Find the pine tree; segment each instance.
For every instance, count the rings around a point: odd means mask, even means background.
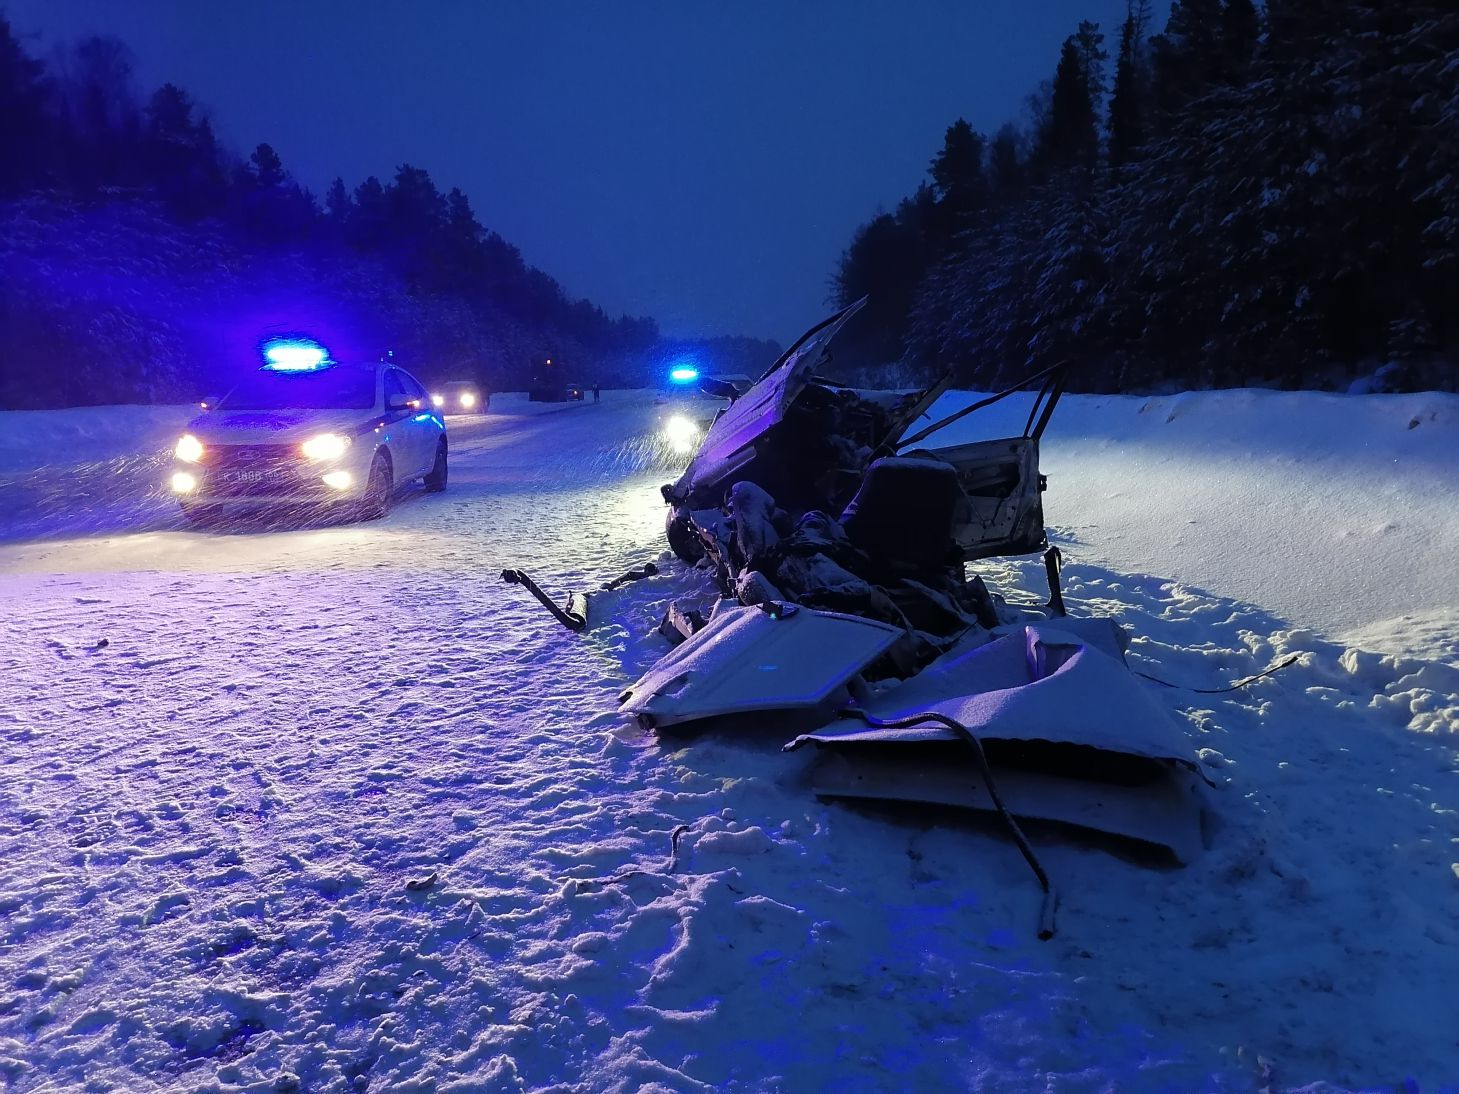
[[[1025,200],[1010,203],[976,231],[968,233],[956,255],[930,272],[911,309],[904,360],[909,364],[939,373],[952,369],[958,382],[982,390],[996,390],[1026,376],[1029,342],[1034,333],[1035,261],[1042,232],[1037,201]]]
[[[1036,158],[1039,165],[1047,170],[1058,171],[1071,168],[1089,168],[1093,166],[1098,147],[1098,139],[1094,109],[1086,79],[1084,62],[1075,39],[1072,35],[1064,44],[1053,84],[1048,117],[1039,136]]]
[[[88,195],[107,187],[131,187],[142,181],[140,147],[142,140],[142,123],[134,86],[132,55],[124,43],[113,37],[93,36],[82,39],[58,57],[60,72],[56,84],[61,126],[66,142],[62,172],[65,182]]]
[[[145,124],[141,158],[147,182],[175,213],[188,220],[219,213],[226,203],[226,191],[216,138],[207,119],[194,119],[195,104],[190,96],[169,82],[153,93],[144,112]]]
[[[1103,377],[1088,374],[1094,362],[1101,359],[1098,324],[1103,313],[1102,297],[1107,278],[1104,256],[1104,227],[1088,190],[1076,188],[1057,192],[1041,218],[1048,226],[1036,250],[1038,266],[1030,302],[1033,308],[1027,358],[1030,372],[1056,364],[1078,362],[1087,370],[1083,381],[1098,388]]]
[[[1104,36],[1096,22],[1081,21],[1074,36],[1075,45],[1080,57],[1086,86],[1094,113],[1098,115],[1102,110],[1108,87],[1106,68],[1108,55],[1104,47]]]
[[[1164,32],[1152,40],[1155,97],[1158,116],[1163,122],[1171,122],[1186,104],[1209,89],[1220,77],[1225,56],[1223,36],[1224,10],[1221,0],[1174,0]]]
[[[839,263],[832,282],[833,298],[841,308],[865,296],[869,298],[865,311],[856,318],[860,336],[838,352],[842,363],[853,367],[884,364],[901,358],[908,315],[913,297],[921,283],[934,250],[945,245],[940,235],[943,211],[930,187],[922,186],[915,197],[902,202],[896,214],[882,213],[858,229]]]
[[[353,204],[348,191],[341,177],[335,177],[325,194],[324,205],[326,213],[334,225],[341,228],[347,223],[353,210]]]
[[[198,120],[195,129],[195,157],[193,183],[197,193],[192,205],[198,212],[209,214],[220,212],[226,203],[227,198],[223,156],[210,120],[205,116]]]
[[[983,161],[985,138],[971,128],[968,122],[960,118],[945,131],[943,147],[930,165],[929,171],[942,215],[941,228],[944,239],[948,240],[966,224],[968,217],[987,204],[988,188]]]
[[[281,159],[273,148],[268,143],[260,143],[249,158],[253,167],[252,174],[258,187],[265,189],[277,188],[284,185],[286,178]]]
[[[1021,150],[1022,138],[1017,128],[1010,122],[1001,127],[995,136],[990,149],[988,170],[991,195],[995,201],[1002,203],[1010,201],[1022,191],[1024,183],[1024,164]]]
[[[233,199],[237,208],[237,217],[246,234],[258,242],[268,244],[301,243],[319,229],[319,212],[313,198],[288,175],[277,152],[268,143],[260,143],[250,156],[248,165],[241,167],[235,174]]]
[[[389,246],[394,262],[413,286],[438,286],[444,277],[445,247],[443,233],[446,210],[445,200],[426,171],[409,164],[398,166],[393,182],[385,189]]]
[[[1146,82],[1143,37],[1142,10],[1131,0],[1122,26],[1112,94],[1110,100],[1108,125],[1110,162],[1117,166],[1127,162],[1133,158],[1146,139]]]
[[[37,184],[44,178],[55,151],[48,144],[45,105],[47,90],[43,65],[26,54],[4,14],[0,11],[0,197],[12,194]]]
[[[1226,0],[1222,18],[1222,54],[1220,76],[1228,82],[1245,82],[1256,50],[1261,28],[1259,15],[1252,0]]]
[[[453,188],[446,197],[446,206],[442,265],[446,280],[454,291],[467,291],[476,280],[484,264],[482,247],[485,231],[477,220],[466,195],[458,188]]]
[[[445,201],[426,170],[402,163],[397,169],[394,179],[385,191],[386,199],[394,230],[401,236],[432,234],[440,228],[445,216]]]

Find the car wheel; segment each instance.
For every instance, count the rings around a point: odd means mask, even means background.
[[[671,550],[683,562],[692,565],[704,557],[704,547],[694,529],[687,509],[679,507],[670,510],[666,522],[666,534]]]
[[[364,496],[359,506],[359,517],[364,520],[371,520],[383,517],[389,510],[394,490],[393,473],[389,457],[383,452],[378,452],[372,463]]]
[[[428,492],[441,492],[446,489],[448,478],[448,448],[446,439],[442,437],[438,442],[434,463],[432,469],[423,479],[424,488]]]

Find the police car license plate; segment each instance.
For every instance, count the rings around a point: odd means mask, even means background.
[[[278,477],[277,472],[255,469],[239,470],[225,472],[223,476],[224,482],[243,484],[254,484],[268,482]]]

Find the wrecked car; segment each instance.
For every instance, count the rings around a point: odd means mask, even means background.
[[[1126,633],[1110,619],[1068,617],[1060,587],[1060,553],[1045,537],[1039,443],[1063,391],[1063,369],[1049,369],[934,422],[927,415],[950,381],[913,393],[856,389],[827,377],[834,339],[865,302],[861,300],[812,328],[748,388],[710,392],[729,400],[710,423],[684,473],[664,488],[667,539],[675,556],[709,577],[715,593],[673,601],[658,628],[673,648],[620,696],[619,711],[658,733],[717,731],[777,736],[785,751],[813,748],[810,784],[823,797],[952,805],[997,813],[1038,878],[1044,894],[1039,936],[1053,933],[1054,889],[1019,824],[1032,821],[1092,832],[1183,864],[1202,850],[1202,779],[1190,744],[1165,708],[1151,699],[1125,662]],[[1028,389],[1035,393],[1022,433],[939,447],[935,436],[953,421]],[[1043,553],[1048,600],[1009,600],[968,570],[977,560]],[[592,598],[575,595],[562,610],[517,571],[508,571],[574,630],[591,625]]]
[[[1044,390],[1024,435],[933,450],[915,447],[945,422],[907,438],[906,434],[950,385],[946,379],[918,393],[857,390],[822,376],[834,338],[863,305],[860,301],[808,331],[748,391],[738,395],[716,416],[684,474],[661,490],[669,508],[665,529],[671,549],[682,561],[711,567],[723,594],[747,604],[780,600],[863,616],[903,627],[909,640],[900,651],[899,675],[928,660],[971,624],[996,625],[996,607],[981,579],[965,577],[965,563],[989,556],[1023,554],[1046,549],[1037,444],[1060,393],[1053,385]]]

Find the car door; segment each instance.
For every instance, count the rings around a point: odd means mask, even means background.
[[[1047,546],[1042,507],[1042,479],[1039,469],[1039,440],[1026,436],[974,442],[930,451],[913,451],[907,455],[927,455],[950,463],[956,470],[962,496],[954,517],[953,536],[964,560],[1036,552]]]
[[[417,411],[403,423],[409,430],[417,447],[421,475],[427,473],[433,468],[438,438],[444,433],[444,422],[431,403],[427,389],[413,375],[402,369],[397,369],[407,395],[416,403]]]
[[[391,368],[386,370],[383,381],[387,438],[390,445],[395,466],[395,476],[397,483],[420,474],[421,448],[419,430],[414,428],[412,418],[421,411],[415,408],[392,408],[392,402],[413,399],[406,386],[403,373],[399,369]]]
[[[1007,398],[1037,382],[1041,384],[1030,408],[1023,435],[979,441],[919,452],[944,461],[955,467],[962,496],[954,517],[953,536],[964,560],[1029,553],[1048,547],[1041,498],[1047,482],[1039,467],[1040,440],[1064,391],[1065,366],[1061,362],[1001,392],[967,405],[898,444],[910,446],[936,433],[951,422]]]

